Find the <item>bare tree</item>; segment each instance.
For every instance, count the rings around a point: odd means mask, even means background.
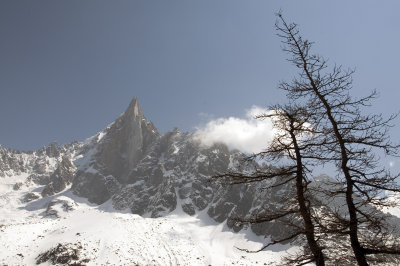
[[[325,260],[322,248],[316,236],[315,221],[315,217],[308,188],[310,181],[308,177],[309,171],[306,161],[312,159],[315,155],[315,149],[321,145],[321,141],[325,143],[325,138],[322,138],[309,123],[309,115],[304,108],[292,105],[281,106],[277,105],[270,108],[271,113],[259,115],[257,119],[263,119],[267,118],[272,120],[276,133],[273,140],[266,150],[250,157],[249,160],[259,159],[267,161],[274,164],[274,167],[259,169],[253,171],[247,175],[241,172],[220,174],[214,177],[229,180],[231,184],[236,184],[256,182],[263,180],[275,180],[270,183],[270,187],[278,187],[289,184],[294,197],[289,193],[284,206],[277,211],[271,211],[269,214],[251,218],[246,220],[242,219],[238,219],[240,222],[257,223],[267,222],[280,219],[280,221],[290,226],[292,230],[289,235],[284,236],[280,239],[275,239],[261,249],[262,250],[271,245],[279,243],[293,239],[301,235],[305,236],[308,245],[303,253],[293,258],[288,257],[286,261],[292,265],[299,265],[314,262],[318,265],[325,265]]]
[[[335,218],[325,228],[329,231],[348,235],[355,258],[359,265],[368,265],[368,254],[400,254],[400,248],[396,241],[391,237],[390,228],[385,222],[385,217],[375,208],[387,205],[384,191],[400,191],[396,181],[397,176],[393,176],[379,164],[380,159],[376,152],[380,150],[389,155],[396,155],[399,147],[391,142],[388,135],[388,130],[395,115],[385,119],[382,115],[364,115],[362,110],[370,105],[370,101],[376,97],[375,91],[363,98],[355,98],[350,95],[353,70],[344,70],[339,66],[328,68],[327,62],[323,57],[311,53],[312,43],[300,36],[297,25],[293,23],[288,24],[279,13],[276,28],[284,46],[283,50],[289,54],[289,61],[300,70],[298,76],[290,83],[282,82],[279,87],[286,91],[290,100],[305,102],[309,113],[313,114],[308,121],[312,124],[318,124],[319,130],[328,138],[326,143],[321,146],[325,159],[328,158],[335,163],[340,171],[338,180],[343,184],[336,187],[337,191],[330,191],[330,196],[336,197],[341,195],[345,198],[346,212],[338,211]]]

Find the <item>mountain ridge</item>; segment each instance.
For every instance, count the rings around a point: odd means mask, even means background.
[[[60,227],[49,233],[43,226],[40,236],[45,233],[47,241],[54,242],[53,236],[54,232],[63,237],[67,227],[80,228],[81,219],[88,219],[92,224],[86,224],[85,231],[69,238],[75,241],[59,243],[48,248],[46,252],[35,248],[37,262],[59,250],[66,252],[81,247],[78,237],[90,231],[89,227],[104,228],[104,224],[92,217],[101,217],[119,225],[150,224],[153,238],[163,222],[171,228],[160,233],[169,233],[173,226],[168,220],[178,213],[185,219],[189,216],[191,221],[201,222],[206,221],[220,225],[228,232],[253,233],[274,239],[284,239],[294,229],[282,219],[254,224],[246,224],[237,221],[267,216],[278,211],[289,203],[294,205],[295,191],[290,183],[274,186],[279,180],[260,181],[246,184],[228,185],[221,180],[212,178],[216,173],[237,172],[252,172],[254,166],[261,171],[272,165],[248,165],[242,162],[248,156],[237,150],[230,150],[223,142],[204,147],[194,133],[181,132],[177,129],[161,134],[152,123],[148,121],[142,112],[138,100],[134,98],[124,112],[103,130],[81,142],[73,142],[59,146],[54,142],[36,151],[24,152],[0,147],[0,207],[3,215],[0,219],[0,230],[10,236],[15,228],[30,228],[42,223],[50,226],[53,218]],[[316,207],[320,206],[337,209],[345,207],[344,198],[338,198],[333,201],[324,199],[324,195],[316,193],[311,199]],[[324,175],[314,178],[310,187],[316,186],[316,192],[321,185],[328,189],[332,179]],[[390,225],[398,225],[400,218],[383,212],[391,211],[396,213],[396,209],[379,210],[375,209],[367,209],[380,212]],[[98,237],[92,236],[84,241],[85,245],[95,247],[103,250]],[[299,236],[284,249],[299,248],[306,242]],[[101,254],[92,254],[86,258],[98,262],[102,260]],[[338,245],[346,245],[341,239],[327,239]],[[132,214],[122,222],[117,218],[128,213]],[[20,239],[14,250],[20,249],[25,242]],[[136,231],[127,231],[131,238],[137,235]],[[72,226],[61,222],[64,218],[71,222]],[[114,247],[122,248],[113,239]],[[100,236],[108,241],[114,237]],[[186,230],[191,227],[186,224],[185,233],[192,234]],[[132,261],[130,255],[123,259]],[[153,264],[144,258],[145,264]],[[392,231],[397,237],[400,233]],[[11,255],[6,252],[8,260]],[[120,231],[109,228],[113,232]],[[162,239],[163,247],[166,239]]]
[[[263,183],[227,186],[218,181],[209,182],[211,177],[217,173],[238,170],[242,160],[246,155],[237,150],[229,150],[227,146],[221,143],[210,146],[204,146],[193,137],[193,133],[183,133],[176,129],[161,135],[151,121],[147,121],[142,112],[137,98],[135,96],[126,109],[114,122],[98,133],[82,142],[75,142],[59,146],[55,142],[44,149],[30,153],[12,152],[0,148],[0,176],[10,176],[24,173],[28,176],[25,180],[17,182],[16,188],[23,186],[32,187],[23,199],[30,202],[54,195],[68,188],[76,195],[88,199],[91,203],[102,204],[110,200],[116,210],[122,211],[128,209],[131,213],[152,217],[163,217],[179,207],[187,214],[192,215],[205,210],[212,219],[220,223],[224,221],[237,232],[244,227],[235,222],[236,217],[248,217],[262,214],[274,207],[281,197],[280,190],[262,191]],[[266,223],[259,225],[251,225],[252,230],[258,234],[279,235],[285,231],[285,226],[278,223]]]

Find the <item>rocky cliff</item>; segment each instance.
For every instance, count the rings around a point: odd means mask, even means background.
[[[16,184],[16,189],[20,186],[33,184],[41,186],[40,193],[27,194],[24,200],[31,201],[40,197],[47,197],[68,189],[72,190],[74,194],[86,198],[92,203],[101,204],[110,200],[117,211],[129,209],[133,213],[153,217],[160,217],[178,208],[191,215],[203,210],[218,223],[227,220],[227,225],[239,231],[242,227],[235,224],[234,218],[262,214],[273,208],[279,207],[278,203],[284,193],[280,190],[262,191],[263,184],[227,186],[217,181],[209,181],[214,174],[236,169],[245,155],[237,151],[231,151],[223,144],[217,144],[210,147],[205,147],[195,140],[191,133],[183,133],[176,129],[162,135],[157,130],[143,115],[137,99],[131,101],[125,112],[104,130],[83,142],[77,142],[61,146],[54,143],[38,151],[22,152],[0,148],[0,176],[10,176],[24,174],[28,177],[25,182]],[[280,235],[285,227],[275,223],[253,226],[254,232]]]

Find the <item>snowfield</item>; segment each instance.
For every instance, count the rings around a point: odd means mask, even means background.
[[[63,258],[68,260],[64,255],[69,252],[69,261],[65,264],[81,263],[83,265],[272,265],[277,264],[282,256],[288,251],[295,252],[296,248],[288,245],[279,245],[258,253],[248,253],[239,250],[235,247],[256,250],[269,241],[263,237],[256,236],[249,230],[243,230],[238,233],[234,233],[224,224],[218,224],[209,218],[205,210],[193,216],[186,215],[181,209],[177,209],[167,216],[159,218],[146,218],[126,212],[117,211],[112,208],[110,201],[99,206],[90,204],[84,199],[73,195],[69,189],[50,197],[37,199],[26,203],[21,200],[27,192],[40,192],[40,188],[34,188],[24,185],[18,190],[14,190],[12,186],[16,179],[23,180],[25,176],[12,178],[1,178],[0,195],[0,261],[0,265],[44,265],[61,264]],[[59,252],[58,259],[53,256]]]
[[[217,223],[207,215],[207,209],[190,216],[181,209],[182,204],[178,202],[178,208],[168,215],[160,218],[150,218],[132,214],[128,211],[119,211],[114,209],[110,200],[101,205],[90,204],[86,199],[74,195],[69,188],[55,195],[43,198],[39,195],[43,188],[28,181],[26,173],[16,176],[0,177],[0,259],[0,265],[158,265],[278,265],[283,256],[298,251],[298,247],[289,245],[276,245],[257,253],[248,253],[237,249],[257,250],[267,243],[270,239],[255,235],[249,228],[236,234],[223,223]],[[399,218],[400,212],[397,207],[383,209]],[[390,195],[393,200],[399,201],[400,195]],[[28,200],[26,195],[34,196]]]

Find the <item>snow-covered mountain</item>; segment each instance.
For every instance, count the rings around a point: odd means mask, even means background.
[[[105,129],[89,139],[60,146],[54,143],[37,151],[22,152],[0,147],[0,202],[1,212],[0,225],[1,229],[0,242],[6,243],[15,236],[29,232],[32,236],[20,238],[0,253],[0,262],[10,264],[51,262],[55,255],[71,252],[70,259],[77,252],[84,253],[83,243],[92,249],[102,250],[101,241],[112,242],[109,238],[121,239],[116,234],[131,235],[140,234],[136,231],[125,229],[120,232],[113,226],[104,225],[104,221],[124,227],[139,226],[146,232],[150,230],[166,235],[162,245],[167,245],[167,237],[171,236],[180,245],[187,240],[186,234],[195,238],[201,237],[194,231],[200,230],[222,238],[227,237],[233,241],[224,240],[229,250],[228,254],[208,255],[211,249],[205,248],[203,242],[194,241],[189,248],[204,250],[188,253],[197,254],[195,259],[186,254],[181,258],[175,257],[175,261],[168,264],[194,264],[203,265],[217,259],[219,264],[228,261],[232,262],[232,257],[239,256],[233,247],[237,240],[246,246],[259,247],[263,241],[254,235],[280,235],[285,229],[284,225],[277,223],[268,223],[251,227],[251,232],[234,222],[234,218],[264,213],[272,208],[279,208],[279,199],[283,196],[282,190],[262,191],[263,184],[227,186],[209,179],[216,173],[236,170],[244,154],[236,150],[231,152],[224,144],[217,144],[210,147],[203,146],[193,138],[193,134],[180,132],[176,129],[161,135],[152,123],[146,120],[135,97],[123,114]],[[152,263],[149,256],[145,259],[136,258],[136,263],[140,265],[150,264],[165,265],[164,257]],[[88,261],[106,264],[98,253],[90,251],[87,255]],[[161,221],[172,228],[176,227],[178,231],[160,229],[155,221]],[[94,230],[102,230],[111,231],[105,236],[95,236]],[[47,241],[28,251],[26,245],[42,242],[42,237]],[[128,260],[125,255],[130,252],[124,250],[125,263],[132,264],[135,260]],[[219,241],[210,236],[201,240],[215,242]],[[79,236],[92,232],[91,237],[83,239]],[[229,230],[239,231],[243,229],[242,234],[232,234]],[[244,238],[258,240],[244,244]],[[124,245],[116,244],[113,248],[121,250]],[[77,259],[72,261],[83,264],[87,262]],[[49,235],[51,226],[58,228]],[[65,231],[78,230],[75,235]],[[61,235],[70,241],[61,241]],[[183,234],[179,237],[173,237],[175,233]],[[19,251],[22,256],[12,254]],[[128,237],[130,243],[137,243]],[[254,256],[259,261],[259,255]]]
[[[277,264],[286,251],[297,252],[302,239],[287,245],[276,245],[258,253],[247,253],[235,247],[256,250],[269,241],[269,237],[281,238],[290,232],[289,227],[280,220],[246,227],[235,222],[235,218],[257,217],[280,209],[293,192],[289,184],[264,190],[268,185],[262,182],[229,186],[211,178],[216,173],[247,171],[241,162],[245,155],[237,150],[230,150],[222,143],[204,147],[192,133],[183,133],[176,129],[161,135],[152,123],[147,121],[135,97],[124,112],[104,130],[82,142],[75,142],[59,146],[55,143],[36,151],[22,152],[0,147],[0,243],[3,247],[0,251],[0,264],[11,265],[53,264],[74,265],[232,265]],[[319,176],[312,185],[329,185],[329,176]],[[324,202],[335,209],[343,208],[344,202],[340,198],[333,202]],[[388,208],[382,211],[398,215],[398,208]],[[398,224],[399,218],[388,215],[392,224]],[[319,202],[323,202],[323,196],[319,196]]]
[[[217,222],[222,222],[228,219],[228,226],[234,226],[233,218],[259,213],[263,209],[269,209],[274,206],[264,206],[271,202],[275,205],[281,192],[277,190],[264,195],[263,201],[254,195],[260,185],[221,186],[220,182],[209,182],[214,174],[236,169],[244,155],[237,150],[231,151],[223,144],[217,144],[210,147],[204,147],[189,133],[181,133],[176,129],[163,135],[159,134],[154,125],[146,120],[135,97],[123,114],[105,129],[82,143],[76,142],[58,147],[55,142],[37,152],[19,152],[0,148],[0,176],[27,175],[26,180],[15,180],[14,189],[24,186],[30,187],[36,191],[29,192],[23,197],[25,201],[51,196],[64,190],[71,184],[71,190],[75,195],[86,198],[92,203],[99,204],[111,200],[114,208],[118,210],[129,210],[135,214],[152,217],[164,216],[176,209],[178,204],[186,214],[193,215],[197,212],[207,209],[207,214]],[[265,232],[260,227],[254,228],[257,233],[279,234],[281,229],[274,225],[272,230],[268,230],[269,225],[264,225]],[[32,184],[42,186],[40,193]],[[234,230],[241,230],[240,226]]]

